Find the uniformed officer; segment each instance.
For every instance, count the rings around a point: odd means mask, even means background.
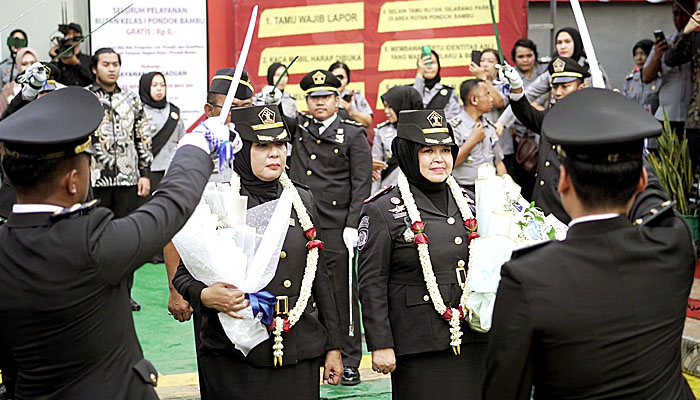
[[[339,89],[340,96],[339,113],[342,119],[349,119],[359,123],[366,128],[370,127],[373,115],[373,111],[364,95],[358,90],[350,90],[346,88],[350,81],[350,70],[346,63],[338,61],[330,66],[328,70],[340,81],[341,85]]]
[[[493,108],[491,93],[486,82],[480,79],[474,78],[463,82],[460,86],[460,93],[464,106],[459,115],[449,122],[454,131],[456,143],[459,147],[459,153],[454,166],[453,175],[460,185],[474,193],[478,166],[485,163],[493,165],[501,176],[507,171],[503,161],[504,157],[498,145],[499,139],[495,128],[487,120],[487,115]]]
[[[218,283],[209,287],[194,279],[182,263],[173,281],[178,291],[202,314],[202,344],[200,360],[209,399],[271,399],[288,397],[303,399],[319,398],[319,365],[321,357],[325,357],[325,380],[337,386],[342,376],[341,345],[341,331],[331,285],[322,253],[316,267],[312,287],[312,294],[300,320],[284,335],[282,365],[275,364],[273,356],[274,336],[259,344],[246,355],[236,348],[226,335],[217,316],[218,312],[235,312],[235,308],[221,305],[220,299],[230,294],[229,289]],[[282,110],[276,105],[237,108],[231,111],[231,118],[243,140],[243,149],[235,155],[234,168],[241,180],[241,194],[248,197],[248,209],[279,198],[283,190],[281,177],[286,165],[286,144],[292,138],[282,119]],[[291,213],[288,231],[281,250],[275,276],[263,290],[278,297],[277,315],[287,315],[296,305],[302,295],[301,290],[308,264],[307,244],[311,241],[304,233],[310,227],[302,226],[300,211],[295,205]],[[299,194],[306,209],[303,213],[311,217],[318,238],[323,239],[313,197],[309,189],[297,184],[293,189]],[[294,386],[294,395],[287,393]],[[238,297],[238,305],[243,301],[243,297]]]
[[[557,155],[555,146],[545,138],[540,138],[536,181],[532,201],[547,214],[551,213],[561,221],[566,223],[571,219],[562,205],[557,190],[560,162]],[[590,76],[586,69],[570,58],[558,57],[550,63],[549,70],[552,80],[552,95],[555,101],[559,101],[565,97],[579,90],[586,88],[585,79]],[[546,111],[540,111],[532,107],[523,93],[522,80],[517,72],[511,66],[505,74],[511,85],[510,103],[515,116],[529,129],[537,133],[541,133],[542,123]]]
[[[393,153],[398,159],[401,172],[397,187],[388,187],[368,199],[363,206],[360,223],[359,256],[359,281],[367,349],[372,352],[372,369],[385,374],[392,373],[392,399],[480,399],[486,352],[487,335],[473,331],[459,316],[456,327],[450,324],[451,316],[461,304],[463,279],[469,260],[469,230],[466,226],[471,217],[462,213],[471,211],[466,195],[450,176],[458,151],[451,129],[442,110],[403,111],[399,114],[398,133],[392,144]],[[453,328],[462,331],[461,343],[451,348]],[[427,242],[427,251],[420,255],[417,246]],[[447,307],[443,314],[436,312],[439,303]],[[426,275],[434,278],[426,281]]]
[[[320,225],[324,232],[326,262],[334,286],[336,303],[343,329],[343,362],[345,369],[343,384],[352,385],[360,382],[358,368],[361,358],[361,343],[355,269],[349,257],[348,249],[353,249],[357,243],[357,229],[362,201],[369,197],[371,182],[371,153],[364,128],[352,120],[342,120],[336,112],[339,100],[338,89],[341,83],[329,71],[315,70],[303,77],[300,83],[301,87],[307,94],[306,100],[311,115],[300,115],[296,121],[297,125],[292,143],[292,159],[290,173],[291,178],[309,186],[314,196],[320,217]]]
[[[633,56],[635,64],[635,68],[626,76],[623,90],[623,94],[647,110],[653,115],[655,113],[659,103],[658,95],[658,91],[660,87],[660,77],[648,83],[644,83],[642,80],[641,72],[654,44],[650,39],[645,39],[636,43],[633,48]]]
[[[210,153],[231,134],[226,126],[206,122],[183,139],[160,189],[150,202],[123,219],[116,219],[107,208],[95,208],[96,202],[84,203],[90,182],[91,136],[102,120],[102,108],[95,96],[82,88],[70,87],[55,91],[29,104],[0,123],[0,140],[4,145],[2,167],[17,193],[17,201],[8,220],[0,229],[0,285],[3,289],[3,300],[0,305],[0,355],[9,351],[18,368],[15,397],[19,399],[68,399],[108,397],[112,399],[156,399],[157,371],[143,357],[134,329],[126,283],[127,278],[159,249],[181,228],[196,206],[212,169]],[[65,118],[65,107],[81,111],[69,119]]]
[[[396,135],[396,128],[398,120],[398,114],[404,110],[418,110],[423,109],[422,100],[419,93],[411,86],[394,86],[381,96],[385,109],[387,120],[377,125],[376,132],[372,148],[373,166],[373,172],[372,193],[375,193],[382,188],[388,185],[396,185],[398,173],[398,160],[392,155],[391,148],[391,144]]]
[[[420,57],[417,62],[418,68],[415,82],[413,86],[421,95],[425,109],[440,110],[444,110],[448,119],[452,119],[459,114],[460,106],[454,88],[442,84],[440,73],[441,68],[438,54],[433,50],[431,50],[431,55]]]
[[[565,208],[572,218],[566,240],[552,241],[514,253],[512,260],[503,266],[495,304],[487,364],[485,398],[494,400],[529,399],[534,384],[534,398],[579,399],[583,398],[691,400],[695,398],[681,372],[681,341],[686,309],[696,263],[695,250],[688,227],[674,210],[660,184],[643,165],[643,138],[660,134],[661,127],[654,118],[635,103],[614,92],[595,88],[573,93],[553,107],[543,121],[542,132],[549,142],[555,143],[563,167],[558,187]]]
[[[165,264],[168,278],[169,292],[168,309],[175,319],[181,322],[188,320],[192,317],[195,340],[195,348],[197,356],[200,393],[201,400],[207,400],[207,390],[199,362],[201,342],[200,328],[201,324],[201,314],[194,311],[190,304],[176,290],[172,282],[180,262],[180,257],[173,243],[169,243],[163,250]],[[235,68],[220,68],[215,72],[208,89],[204,111],[207,118],[219,116],[235,72]],[[231,108],[232,109],[251,105],[254,91],[247,72],[243,70],[240,81],[235,93]],[[229,182],[232,169],[224,167],[223,171],[216,171],[209,179],[214,182]],[[230,122],[230,111],[226,121]]]
[[[289,118],[295,118],[298,112],[295,97],[289,93],[284,91],[288,83],[289,77],[285,72],[287,68],[283,63],[275,62],[268,67],[267,74],[267,81],[268,85],[255,95],[252,102],[256,105],[280,104],[285,115]],[[279,83],[273,94],[272,91],[275,84],[279,79]]]

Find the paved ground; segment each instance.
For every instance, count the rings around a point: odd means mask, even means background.
[[[167,314],[168,291],[165,270],[162,264],[155,265],[149,264],[139,270],[136,275],[133,296],[142,306],[142,311],[134,314],[136,329],[146,357],[153,362],[161,374],[161,378],[158,391],[162,399],[198,399],[198,385],[194,352],[194,343],[191,322],[179,323]],[[321,394],[322,398],[331,399],[385,400],[391,399],[390,380],[371,371],[369,356],[365,356],[361,365],[363,383],[354,387],[336,387],[322,386]],[[687,339],[700,344],[700,320],[688,320],[684,334]],[[700,378],[687,375],[688,380],[696,394],[700,399]],[[691,297],[700,299],[700,280],[696,280]]]

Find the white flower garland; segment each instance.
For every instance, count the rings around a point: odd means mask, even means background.
[[[433,269],[428,248],[428,243],[419,243],[417,246],[419,257],[426,286],[435,309],[442,318],[449,317],[451,344],[456,355],[460,354],[461,337],[463,336],[460,325],[460,319],[465,317],[468,312],[467,303],[470,293],[466,285],[466,280],[460,300],[459,308],[452,308],[448,310],[441,295]],[[406,176],[400,171],[398,177],[398,186],[400,194],[404,201],[411,223],[422,222],[421,216],[414,199]],[[447,180],[447,184],[460,211],[464,222],[474,218],[468,203],[461,188],[453,177],[449,176]],[[473,263],[469,262],[467,272],[467,278]]]
[[[313,247],[307,251],[306,264],[299,297],[293,309],[289,312],[288,317],[284,318],[276,315],[273,332],[274,336],[273,353],[275,365],[282,366],[283,348],[284,348],[282,334],[283,330],[287,332],[299,321],[307,305],[312,292],[312,288],[317,269],[319,254],[319,247]],[[300,224],[305,234],[314,227],[309,214],[296,188],[284,172],[280,177],[280,182],[284,190],[290,190],[292,195],[292,203],[297,215]],[[315,235],[312,239],[307,236],[307,239],[311,241],[315,240]]]

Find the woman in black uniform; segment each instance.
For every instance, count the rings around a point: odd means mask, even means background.
[[[268,326],[272,336],[251,350],[247,357],[233,345],[226,335],[217,316],[218,312],[234,313],[245,305],[242,294],[218,283],[209,287],[193,278],[184,265],[180,264],[172,283],[178,291],[202,316],[200,359],[209,400],[294,398],[299,399],[319,399],[319,365],[325,365],[324,381],[335,385],[339,382],[343,372],[340,350],[340,327],[332,291],[322,252],[323,246],[318,239],[317,214],[311,192],[293,183],[284,173],[286,158],[286,143],[292,138],[282,120],[282,114],[278,106],[253,106],[231,110],[231,118],[243,140],[243,146],[234,161],[234,170],[241,178],[241,195],[248,196],[248,208],[279,198],[284,190],[292,191],[293,204],[287,234],[279,256],[279,261],[275,276],[263,290],[271,293],[277,297],[286,296],[288,301],[279,301],[273,324]],[[276,345],[279,341],[283,346],[280,350]]]
[[[443,111],[422,110],[418,111],[404,111],[399,114],[397,138],[392,142],[392,150],[401,170],[396,187],[389,187],[366,201],[362,211],[359,228],[359,284],[367,346],[372,353],[373,369],[379,373],[391,373],[393,399],[480,399],[485,365],[487,335],[471,330],[465,318],[470,316],[466,306],[467,294],[462,290],[468,272],[469,242],[476,237],[476,222],[471,209],[469,199],[450,174],[458,150]]]

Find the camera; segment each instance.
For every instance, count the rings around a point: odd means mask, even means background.
[[[63,58],[69,58],[75,54],[68,50],[76,43],[80,42],[83,38],[80,32],[82,31],[77,24],[72,23],[70,24],[59,24],[58,29],[50,38],[52,45],[56,46],[56,56],[60,55]],[[67,38],[66,37],[69,33],[70,29],[78,33],[77,35]]]

